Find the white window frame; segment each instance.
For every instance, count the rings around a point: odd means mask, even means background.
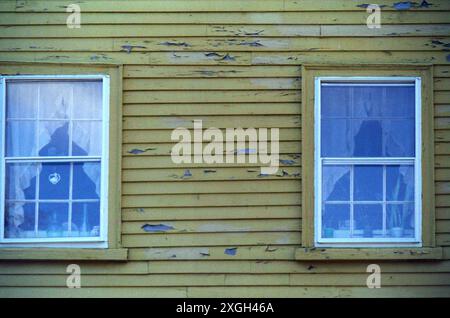
[[[315,97],[314,148],[314,155],[315,177],[314,181],[315,199],[314,224],[314,245],[320,247],[422,247],[422,182],[421,159],[421,78],[419,77],[328,77],[315,77]],[[321,157],[321,87],[324,82],[329,83],[348,85],[358,85],[358,82],[374,84],[403,85],[407,83],[415,85],[415,157],[405,158],[393,158],[389,157],[375,158],[354,157],[350,158],[329,158],[325,159]],[[322,167],[324,162],[327,164],[340,164],[344,165],[359,164],[375,164],[379,165],[388,164],[414,164],[414,181],[415,191],[414,195],[415,213],[415,234],[413,238],[322,238]]]
[[[1,106],[0,121],[1,136],[0,145],[0,248],[7,247],[44,247],[77,248],[108,248],[108,172],[109,150],[109,116],[110,76],[101,74],[86,75],[22,75],[0,76],[0,108]],[[98,161],[99,158],[101,163],[100,194],[100,235],[96,237],[24,238],[4,238],[5,222],[5,186],[6,180],[5,175],[6,157],[5,159],[6,137],[6,86],[8,80],[46,80],[55,82],[69,80],[102,80],[102,152],[101,156],[92,156],[92,160]],[[62,158],[58,157],[32,157],[20,158],[22,162],[27,160],[35,162],[62,162],[89,161],[89,156],[84,156],[80,158],[76,156],[66,156]]]

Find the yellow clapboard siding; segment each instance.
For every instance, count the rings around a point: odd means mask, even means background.
[[[437,182],[436,184],[436,188],[435,193],[438,194],[450,194],[450,182]]]
[[[376,63],[406,63],[413,64],[422,63],[449,64],[450,62],[447,58],[449,52],[397,52],[388,50],[383,52],[302,52],[298,53],[294,52],[251,52],[251,63],[255,65],[263,65],[267,64],[278,65],[317,64],[323,63],[334,64]]]
[[[434,106],[435,113],[435,117],[450,117],[450,105],[446,105],[438,104]]]
[[[80,265],[85,275],[100,274],[126,275],[133,274],[178,274],[182,273],[191,274],[206,274],[210,273],[223,274],[233,273],[237,274],[294,273],[325,273],[358,273],[362,274],[366,273],[367,264],[363,262],[314,262],[268,261],[263,262],[257,261],[228,260],[218,261],[207,260],[185,261],[167,261],[155,261],[143,262],[133,261],[126,264],[92,263],[81,263]],[[45,262],[32,262],[22,263],[1,261],[0,274],[5,275],[32,274],[65,275],[67,264],[60,264]],[[413,263],[405,262],[400,263],[383,261],[381,265],[384,273],[450,273],[450,261]]]
[[[156,248],[152,247],[144,248],[134,248],[129,250],[129,260],[168,260],[172,259],[181,260],[256,260],[293,260],[296,246],[275,245],[277,246],[267,245],[262,245],[260,246],[246,246],[238,247],[235,255],[230,255],[225,253],[225,249],[229,248],[233,248],[233,246],[218,247],[217,246],[209,247],[186,247],[164,248]]]
[[[282,167],[276,174],[266,175],[261,175],[261,172],[259,168],[235,168],[231,167],[225,168],[206,168],[194,168],[188,169],[193,178],[187,178],[185,174],[185,169],[130,169],[124,170],[122,175],[124,182],[170,181],[185,182],[186,180],[201,181],[214,181],[237,180],[263,180],[300,179],[301,175],[300,167]]]
[[[124,80],[123,86],[126,91],[153,90],[236,90],[301,90],[301,80],[298,76],[297,78],[262,78],[238,79],[234,78],[224,79],[216,79],[212,78],[204,79],[197,79],[193,81],[192,79],[128,79]]]
[[[436,232],[439,233],[450,233],[450,221],[448,220],[436,220]]]
[[[450,78],[435,78],[434,83],[434,89],[437,90],[445,90],[449,91],[450,89]]]
[[[450,155],[450,143],[436,143],[435,146],[435,153],[441,155],[441,154],[445,154]]]
[[[26,262],[10,261],[12,262],[2,261],[0,268],[0,275],[7,274],[7,275],[18,274],[55,274],[66,275],[68,266],[71,262],[56,262],[40,261]],[[124,263],[96,262],[77,261],[77,263],[80,267],[83,275],[98,274],[106,275],[111,274],[121,275],[126,274],[148,274],[148,262],[136,262],[138,261]]]
[[[123,145],[122,152],[123,156],[147,156],[170,155],[174,146],[178,143],[176,142],[172,143],[148,144],[127,144]],[[206,141],[202,143],[180,143],[180,145],[185,145],[194,149],[194,147],[200,146],[204,147],[208,144],[212,146],[219,146],[223,148],[223,153],[233,153],[240,150],[243,151],[236,142],[226,142],[222,143]],[[279,153],[284,154],[301,153],[301,142],[289,142],[279,141]],[[270,143],[265,147],[258,145],[258,152],[266,151],[270,154]],[[446,151],[444,147],[440,147],[444,153],[450,153]],[[246,149],[254,149],[249,147],[247,142],[245,146]],[[226,150],[230,148],[236,149],[232,152]]]
[[[435,103],[440,104],[449,104],[450,102],[450,91],[446,90],[447,91],[436,91],[434,97],[435,95]]]
[[[286,0],[282,1],[276,0],[265,0],[262,7],[259,0],[248,0],[244,2],[237,0],[230,0],[226,2],[220,1],[190,0],[161,0],[149,2],[141,0],[129,1],[123,3],[119,6],[113,5],[115,0],[111,1],[99,0],[92,0],[84,4],[84,11],[89,12],[180,12],[240,12],[255,11],[259,12],[282,11],[358,11],[364,9],[365,1],[359,0],[350,2],[342,0],[318,2],[313,0]],[[59,12],[71,2],[66,0],[51,1],[46,0],[24,1],[20,5],[15,7],[15,11],[20,12]],[[435,0],[432,6],[434,10],[450,10],[450,5],[444,0]],[[378,5],[382,6],[384,10],[391,11],[396,10],[391,1],[387,0],[378,1]],[[7,0],[4,11],[11,9],[11,0]],[[427,6],[418,6],[414,10],[428,10]],[[110,5],[105,5],[108,1]]]
[[[171,139],[171,134],[172,130],[123,130],[123,141],[126,143],[153,143],[166,142],[164,143],[173,142]],[[293,141],[300,140],[300,134],[301,136],[300,128],[280,128],[279,131],[279,136],[280,140],[287,141]],[[438,132],[436,134],[437,138],[440,136],[445,137],[445,131]],[[222,133],[225,134],[227,130],[221,129]],[[450,132],[448,135],[450,141]]]
[[[320,274],[312,275],[311,274],[261,274],[256,275],[246,274],[212,274],[207,276],[194,274],[172,275],[159,274],[157,275],[111,275],[107,277],[99,275],[90,275],[83,278],[83,286],[88,287],[92,287],[96,286],[100,287],[155,286],[159,287],[170,286],[215,286],[219,285],[232,286],[281,286],[285,285],[298,286],[325,286],[327,281],[334,286],[366,286],[367,274]],[[450,278],[450,274],[440,273],[417,274],[401,273],[392,273],[383,278],[383,286],[425,286],[429,285],[440,286],[448,286],[448,282]],[[60,275],[22,276],[0,276],[0,286],[12,286],[10,285],[35,287],[33,286],[62,287],[65,283],[65,276]]]
[[[162,116],[175,115],[179,116],[188,115],[257,115],[271,115],[284,114],[295,115],[300,114],[300,105],[297,101],[292,103],[249,103],[227,104],[220,103],[200,104],[187,104],[183,103],[171,104],[128,104],[124,105],[123,112],[123,116]]]
[[[214,233],[200,234],[199,233],[187,234],[125,234],[122,238],[123,247],[150,247],[154,248],[159,247],[187,247],[191,246],[195,247],[200,246],[226,246],[221,250],[226,256],[226,249],[233,249],[237,246],[246,245],[283,245],[288,244],[297,245],[301,244],[301,236],[300,232],[243,232],[231,233],[223,232],[219,234]],[[201,254],[199,256],[206,256]]]
[[[44,288],[40,287],[32,288],[10,287],[12,288],[0,288],[0,297],[5,298],[30,297],[37,298],[47,298],[51,297],[68,298],[78,298],[85,297],[102,298],[125,297],[130,297],[137,298],[141,297],[150,298],[178,297],[182,298],[187,297],[187,290],[183,287],[154,287],[144,288],[133,287],[129,288],[125,287],[117,288],[104,288],[100,287],[88,288],[72,288],[70,289],[65,286],[63,287],[56,287]]]
[[[288,89],[295,90],[301,90],[301,77],[290,77],[292,78],[281,77],[257,78],[259,77],[247,78],[205,78],[192,80],[192,78],[181,79],[173,78],[152,78],[138,79],[132,78],[124,80],[123,86],[126,91],[145,90],[232,90],[265,90],[269,89],[278,90],[284,90]],[[450,91],[450,78],[435,78],[434,83],[434,89],[438,91]]]
[[[251,90],[241,91],[236,90],[230,91],[217,90],[215,91],[138,91],[125,91],[123,95],[124,101],[126,103],[203,103],[221,103],[258,102],[297,102],[300,98],[300,92],[295,90],[261,90],[255,91]]]
[[[436,195],[436,207],[450,207],[450,195],[446,195],[448,194],[444,195]]]
[[[435,158],[435,164],[437,168],[441,168],[445,167],[446,168],[450,167],[450,159],[448,155],[436,155]]]
[[[141,78],[200,78],[198,77],[212,78],[257,77],[299,77],[301,74],[301,68],[294,65],[290,66],[215,66],[175,66],[171,65],[163,66],[133,65],[124,65],[124,78],[136,79]],[[443,74],[447,68],[441,68],[438,73]]]
[[[435,170],[435,180],[438,181],[449,181],[450,179],[450,169],[440,168]]]
[[[124,65],[124,78],[200,78],[205,77],[232,78],[236,77],[240,78],[257,77],[255,78],[266,77],[301,77],[301,67],[294,65],[280,66],[268,65],[258,66],[254,65],[250,66],[206,66],[202,67],[196,66],[164,66]],[[445,78],[450,77],[450,66],[434,66],[434,78]]]
[[[436,235],[436,244],[439,246],[450,246],[450,234],[444,233],[446,234],[438,233]]]
[[[370,298],[375,297],[400,297],[404,298],[427,297],[450,297],[450,289],[448,286],[424,287],[413,287],[405,288],[404,286],[398,287],[389,287],[377,289],[370,289],[366,286],[362,287],[337,287],[332,289],[325,287],[278,287],[262,288],[257,286],[244,288],[238,287],[192,287],[188,288],[188,296],[195,298],[207,297],[216,298],[226,298],[253,297],[258,298],[271,297],[271,295],[276,295],[281,298],[294,298],[325,297],[329,298],[358,297]]]
[[[188,221],[174,221],[161,223],[136,221],[132,222],[124,222],[122,226],[122,232],[125,234],[153,234],[157,235],[165,233],[175,233],[179,234],[196,233],[218,233],[241,232],[284,232],[299,231],[301,228],[300,219],[272,219],[269,223],[267,219],[261,218],[257,220],[212,220],[202,221],[198,220]]]
[[[450,77],[450,68],[447,66],[435,66],[434,69],[434,76],[437,77]]]
[[[190,181],[180,182],[138,182],[124,183],[122,192],[124,195],[157,194],[186,194],[209,193],[278,193],[301,192],[301,182],[298,180],[273,180],[269,182],[263,179],[260,181],[216,181],[218,182],[210,181],[194,182]],[[439,193],[443,191],[442,188],[447,189],[444,193],[450,193],[450,191],[448,191],[449,184],[442,185],[438,184],[437,189]]]
[[[365,24],[367,19],[367,13],[364,9],[356,11],[342,11],[338,14],[329,11],[291,12],[228,12],[224,14],[220,12],[193,12],[189,14],[172,12],[121,12],[117,13],[99,12],[83,12],[83,25],[88,28],[92,25],[106,24],[117,33],[122,28],[113,28],[118,24],[125,27],[129,24],[172,25],[201,24],[220,25],[272,25],[281,26],[285,24],[294,25],[319,25],[324,24],[328,25]],[[383,29],[401,26],[405,24],[423,24],[416,33],[426,35],[433,35],[440,30],[432,25],[449,23],[448,12],[440,11],[389,11],[383,10]],[[29,12],[16,12],[0,13],[0,25],[59,25],[66,25],[67,14],[61,12],[41,12],[37,14]],[[173,31],[169,28],[165,28],[169,30],[160,30],[160,32],[176,32],[180,30]],[[421,32],[422,28],[428,29],[431,34]],[[133,36],[137,35],[138,30],[133,30]],[[15,3],[11,3],[11,7],[15,9]],[[75,35],[80,30],[74,29]],[[143,26],[138,26],[141,31]]]
[[[218,38],[212,37],[204,38],[200,37],[190,38],[169,38],[119,39],[111,41],[110,39],[102,39],[100,43],[108,47],[113,42],[112,51],[121,51],[125,45],[132,45],[136,51],[200,51],[212,48],[217,52],[228,51],[275,51],[279,52],[286,51],[347,51],[351,50],[360,51],[388,50],[395,51],[408,51],[412,50],[429,51],[437,51],[442,50],[443,46],[433,44],[434,38],[427,37],[405,38],[386,37],[380,38],[356,38],[352,37],[342,38],[296,37],[302,34],[292,34],[293,37],[280,38],[276,37],[265,38],[261,37]],[[37,46],[35,50],[27,47],[20,48],[21,40],[4,40],[4,44],[0,46],[0,51],[13,47],[17,50],[27,50],[46,51],[45,47],[39,47],[40,43],[53,46],[55,50],[77,51],[77,46],[70,48],[70,42],[62,39],[41,40],[33,39],[28,41]],[[339,32],[339,27],[331,26],[332,30],[340,34],[354,35],[355,31],[350,29],[347,33]],[[90,39],[82,39],[80,44],[89,43]],[[449,38],[441,38],[442,42],[447,43]],[[365,25],[358,28],[369,30]],[[327,30],[323,35],[327,36]]]
[[[168,65],[250,65],[251,52],[229,52],[215,53],[210,51],[206,52],[128,52],[125,50],[121,52],[26,52],[0,52],[0,60],[19,61],[23,61],[69,63],[111,63]]]
[[[194,206],[245,206],[250,205],[254,206],[263,205],[300,205],[300,197],[299,193],[276,193],[266,196],[259,194],[253,193],[251,194],[221,194],[220,196],[213,194],[180,194],[154,195],[150,196],[140,195],[128,195],[124,196],[122,202],[124,207],[164,207],[177,206],[181,207]],[[450,205],[450,195],[445,199]]]
[[[435,133],[435,140],[437,141],[441,141],[446,142],[450,141],[450,130],[436,130]]]
[[[190,178],[192,173],[190,172],[189,168],[197,168],[201,167],[204,169],[215,169],[221,167],[246,167],[253,170],[262,167],[268,166],[268,164],[263,164],[259,162],[255,163],[249,163],[249,159],[244,162],[246,163],[237,163],[236,157],[233,163],[225,163],[227,162],[220,163],[208,164],[203,162],[199,163],[194,162],[195,158],[191,157],[191,161],[188,163],[173,163],[171,156],[156,156],[152,157],[134,156],[132,157],[124,157],[122,161],[122,168],[127,169],[161,168],[175,168],[184,169],[183,178]],[[300,166],[299,154],[293,154],[291,155],[280,155],[279,166],[281,168],[288,166],[296,167]],[[444,166],[441,163],[440,166]],[[263,174],[261,177],[265,177]]]
[[[122,212],[122,221],[146,221],[150,222],[159,221],[188,220],[211,220],[218,219],[222,220],[245,219],[301,219],[301,206],[245,206],[243,207],[189,207],[175,208],[171,207],[157,208],[146,208],[124,209]]]
[[[437,36],[448,36],[449,32],[449,25],[446,24],[436,25],[429,24],[421,25],[416,24],[412,25],[386,25],[385,14],[390,14],[383,11],[383,28],[367,29],[366,22],[367,17],[354,25],[338,25],[334,22],[319,26],[291,25],[279,25],[275,26],[265,25],[216,25],[208,26],[208,35],[219,36],[247,36],[252,35],[260,37],[267,36],[273,37],[276,36],[284,37],[291,36],[309,36],[332,37],[368,36],[373,37],[399,37],[403,36],[410,37],[414,37],[430,35]],[[338,43],[343,43],[343,39]],[[348,24],[343,22],[339,24]],[[449,23],[448,19],[445,23]],[[315,34],[317,32],[320,34]]]
[[[448,53],[439,51],[433,52],[415,52],[411,51],[403,52],[388,51],[380,52],[357,52],[353,51],[345,52],[229,52],[214,53],[214,49],[206,52],[125,52],[0,52],[0,60],[31,61],[66,63],[109,63],[171,65],[264,65],[268,64],[277,65],[299,65],[304,63],[315,64],[324,62],[333,64],[372,63],[432,63],[445,65],[450,63],[447,59]]]
[[[264,273],[284,273],[288,274],[305,273],[313,274],[320,273],[355,273],[366,274],[367,264],[364,262],[302,262],[277,261],[267,261],[263,262],[257,261],[242,261],[238,260],[216,261],[209,260],[204,261],[199,260],[195,261],[149,261],[149,271],[154,274],[180,273],[180,271],[187,273],[251,273],[255,274]],[[450,262],[446,261],[440,262],[427,262],[411,264],[407,262],[381,262],[382,273],[448,273],[450,268]],[[20,273],[18,270],[14,272]]]
[[[0,40],[0,51],[46,52],[50,51],[77,52],[81,51],[88,52],[118,52],[122,51],[145,52],[194,52],[211,50],[212,47],[215,52],[226,52],[230,51],[239,52],[259,51],[264,52],[268,51],[283,52],[288,51],[292,52],[353,51],[382,51],[386,50],[395,51],[441,51],[445,46],[434,44],[435,38],[431,37],[413,37],[397,38],[393,37],[373,38],[358,38],[350,37],[346,38],[292,37],[281,38],[277,37],[264,38],[260,37],[229,37],[225,38],[205,37],[174,37],[172,38],[140,38],[136,39],[92,38],[80,38],[75,41],[70,38],[27,38],[25,42],[23,38],[12,39],[8,38]],[[444,43],[448,43],[448,36],[439,40]],[[332,30],[342,35],[336,27],[332,26]],[[354,31],[348,31],[348,36],[354,35]],[[364,30],[371,30],[364,26],[358,26]]]
[[[193,129],[195,120],[202,121],[202,125],[205,129],[210,127],[221,128],[245,128],[249,127],[254,129],[253,132],[262,133],[256,128],[287,128],[300,127],[300,116],[291,116],[280,115],[276,116],[202,116],[156,117],[146,117],[142,116],[136,117],[125,117],[123,125],[124,129],[129,129],[133,130],[138,129],[175,129],[181,127],[188,129]],[[270,130],[266,133],[269,134]],[[192,95],[195,95],[194,91]],[[182,98],[187,98],[183,96]]]
[[[442,117],[444,118],[439,118],[435,119],[435,129],[444,129],[446,130],[450,128],[450,117]],[[450,91],[449,94],[445,94],[449,96],[450,98]]]
[[[437,208],[436,211],[436,219],[443,220],[450,220],[450,209],[442,208]]]

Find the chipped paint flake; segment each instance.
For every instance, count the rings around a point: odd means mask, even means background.
[[[235,256],[237,253],[237,247],[233,247],[231,248],[227,248],[224,250],[224,254],[230,255],[231,256]]]
[[[123,52],[124,50],[127,54],[131,53],[132,50],[136,48],[142,48],[142,49],[146,48],[145,46],[137,45],[123,45],[121,46],[122,50]]]
[[[296,163],[294,160],[286,159],[281,159],[279,160],[281,164],[288,165],[292,165]]]
[[[192,174],[188,168],[187,170],[185,170],[183,175],[182,178],[188,178],[192,177]]]
[[[129,151],[126,152],[132,154],[136,155],[144,153],[148,151],[155,150],[157,149],[155,148],[151,148],[139,149],[135,148]]]
[[[174,228],[174,227],[169,225],[163,224],[145,224],[141,227],[144,231],[149,232],[164,232],[175,229]]]
[[[168,41],[164,42],[159,43],[159,45],[171,46],[182,47],[190,47],[191,45],[185,42]]]

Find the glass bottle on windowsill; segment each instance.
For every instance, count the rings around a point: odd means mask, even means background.
[[[61,229],[59,225],[58,224],[57,218],[56,211],[54,211],[51,216],[51,217],[47,231],[47,236],[50,237],[60,237],[62,233],[61,234]]]
[[[85,237],[91,236],[90,234],[89,227],[87,219],[87,204],[83,204],[83,219],[80,231],[80,236]]]

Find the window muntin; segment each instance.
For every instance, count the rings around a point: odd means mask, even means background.
[[[317,246],[368,246],[374,245],[417,246],[421,241],[421,225],[420,110],[420,78],[350,78],[320,77],[315,80],[316,93],[315,118],[315,165],[316,169],[315,188],[316,195],[315,240]]]
[[[81,243],[86,242],[87,246],[106,247],[107,242],[107,188],[108,111],[109,77],[96,75],[85,75],[81,76],[8,76],[2,78],[2,135],[1,151],[2,197],[0,243],[59,243],[70,242]]]

